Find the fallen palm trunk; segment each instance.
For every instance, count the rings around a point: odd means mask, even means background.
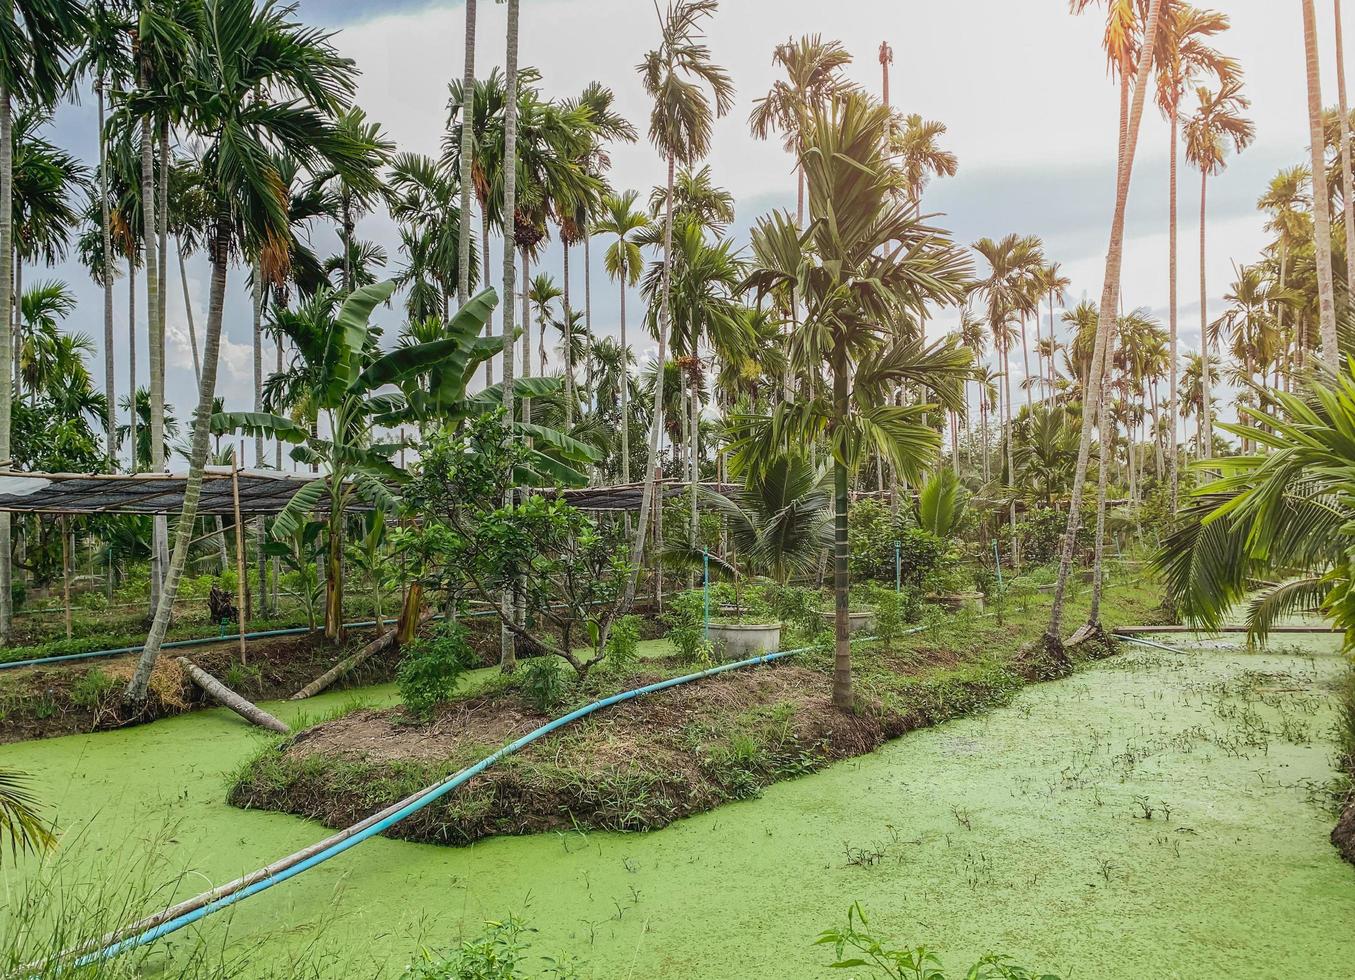
[[[233,691],[209,674],[185,658],[178,658],[179,663],[195,684],[219,702],[255,725],[283,734],[290,734],[290,727]]]
[[[400,630],[391,630],[382,634],[314,680],[291,696],[290,700],[303,700],[322,692],[342,677],[378,653],[385,651],[400,641]],[[434,614],[430,611],[421,616],[417,624],[421,626],[434,619]]]

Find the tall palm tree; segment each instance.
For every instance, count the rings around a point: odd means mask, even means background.
[[[713,132],[713,118],[725,116],[733,106],[734,87],[727,72],[711,60],[702,25],[718,10],[717,0],[674,0],[660,15],[660,45],[647,53],[638,69],[646,92],[653,101],[649,130],[650,143],[667,159],[667,179],[663,224],[663,267],[658,324],[657,362],[665,363],[671,316],[671,259],[673,228],[673,189],[678,162],[689,166],[709,154]],[[633,600],[655,495],[660,433],[663,426],[662,386],[656,386],[644,489],[630,560],[632,565],[626,600]]]
[[[1183,126],[1187,160],[1199,170],[1201,175],[1200,236],[1200,286],[1201,326],[1204,348],[1208,352],[1208,315],[1206,273],[1206,195],[1208,178],[1223,171],[1229,152],[1240,152],[1253,142],[1255,131],[1253,123],[1241,114],[1251,103],[1241,92],[1241,82],[1235,76],[1221,85],[1216,92],[1200,86],[1196,91],[1199,106]],[[1204,452],[1212,455],[1212,424],[1207,412],[1204,421]],[[1206,357],[1203,379],[1205,403],[1209,405],[1211,380]],[[1320,144],[1317,153],[1323,152]]]
[[[1291,258],[1312,236],[1312,205],[1308,196],[1309,172],[1307,167],[1300,165],[1283,169],[1272,178],[1266,191],[1256,205],[1269,216],[1265,229],[1276,237],[1268,249],[1276,263],[1276,289],[1273,294],[1276,325],[1285,346],[1287,359],[1297,360],[1301,355],[1301,337],[1298,330],[1290,326],[1294,335],[1291,339],[1285,325],[1286,299]],[[1286,385],[1295,365],[1292,361],[1286,366]],[[1288,352],[1292,347],[1298,347],[1291,356]]]
[[[903,475],[913,477],[939,452],[940,435],[922,420],[929,408],[958,409],[963,402],[962,382],[971,372],[970,355],[950,338],[928,345],[919,320],[927,303],[959,304],[970,271],[967,259],[944,232],[921,223],[908,204],[892,199],[900,174],[886,158],[884,144],[890,118],[888,110],[858,93],[849,93],[807,113],[801,161],[809,191],[809,229],[800,240],[805,257],[791,266],[804,272],[796,291],[804,300],[805,326],[792,336],[791,361],[800,372],[828,373],[832,395],[779,403],[769,415],[748,419],[734,444],[737,461],[752,470],[767,464],[780,452],[826,440],[834,462],[834,576],[836,636],[832,699],[837,707],[850,710],[854,702],[848,630],[848,521],[850,474],[877,449]],[[787,272],[779,267],[756,270],[746,284],[761,297],[785,283]],[[899,387],[928,392],[935,405],[893,405],[893,392]],[[787,217],[774,213],[767,220],[789,224]]]
[[[74,66],[76,75],[90,75],[96,97],[98,134],[98,190],[101,241],[100,262],[96,277],[103,290],[104,358],[105,375],[104,384],[108,415],[107,421],[109,466],[113,468],[116,458],[113,436],[116,429],[116,404],[113,295],[114,265],[106,124],[109,95],[123,86],[130,74],[131,64],[125,41],[128,26],[126,12],[118,0],[97,0],[87,6],[87,35],[81,53]]]
[[[1324,155],[1325,147],[1316,24],[1313,0],[1301,0],[1305,48],[1307,92],[1312,164],[1311,172],[1314,214],[1314,233],[1318,286],[1319,325],[1323,359],[1334,370],[1339,362],[1336,328],[1331,248],[1331,216]],[[1208,448],[1206,433],[1206,453]]]
[[[551,276],[545,273],[538,273],[531,281],[529,289],[530,302],[537,316],[539,342],[538,347],[540,376],[547,376],[547,358],[546,327],[556,321],[553,305],[563,297],[562,291]],[[524,330],[530,329],[530,324],[524,324]]]
[[[1047,362],[1041,370],[1047,399],[1053,396],[1054,355],[1057,346],[1054,311],[1056,302],[1060,304],[1066,302],[1067,291],[1071,286],[1070,278],[1062,274],[1061,263],[1055,261],[1046,264],[1039,269],[1037,275],[1040,292],[1047,298],[1049,315],[1049,342],[1047,350]]]
[[[901,172],[902,184],[901,190],[915,209],[919,208],[923,190],[933,176],[954,176],[958,170],[958,159],[954,153],[941,147],[937,140],[947,132],[946,125],[938,121],[924,120],[920,114],[912,113],[903,118],[902,125],[890,127],[889,148]]]
[[[627,334],[626,299],[628,290],[638,282],[643,265],[640,247],[632,238],[633,234],[648,226],[648,217],[636,207],[638,192],[629,189],[620,195],[610,194],[604,200],[604,215],[594,226],[594,233],[615,235],[617,240],[607,249],[604,257],[605,267],[610,278],[619,284],[620,314],[620,342],[625,364],[629,365],[630,351]],[[621,483],[630,484],[628,382],[619,385],[621,422],[620,431]]]
[[[184,129],[201,142],[201,164],[216,195],[216,217],[210,242],[211,281],[198,406],[193,422],[189,469],[174,547],[157,609],[141,658],[126,690],[129,701],[142,702],[166,632],[192,535],[208,450],[228,269],[232,245],[239,240],[246,255],[268,243],[287,243],[289,227],[284,205],[276,191],[280,179],[274,162],[279,152],[290,154],[313,172],[355,173],[375,165],[376,147],[357,143],[336,125],[336,118],[354,91],[355,67],[335,51],[327,35],[292,21],[290,9],[271,6],[256,7],[252,0],[205,0],[200,30],[180,82]]]
[[[1159,29],[1155,55],[1158,106],[1168,120],[1170,135],[1169,164],[1169,408],[1168,416],[1174,427],[1177,414],[1178,355],[1177,284],[1177,189],[1179,133],[1181,101],[1195,78],[1211,73],[1220,84],[1237,73],[1236,63],[1206,44],[1205,40],[1227,29],[1229,21],[1226,15],[1196,8],[1178,0],[1165,8]],[[1177,506],[1179,479],[1176,440],[1173,436],[1169,446],[1170,492],[1173,513]]]
[[[836,93],[856,87],[842,72],[854,59],[838,40],[824,41],[819,34],[803,36],[797,43],[790,39],[774,48],[772,59],[773,65],[784,69],[787,77],[775,81],[766,95],[756,99],[749,117],[750,130],[755,138],[765,141],[775,132],[782,133],[785,150],[798,159],[800,136],[798,129],[802,107],[822,104]],[[804,174],[799,170],[797,161],[797,226],[803,226],[805,191]]]
[[[15,99],[26,105],[50,105],[67,84],[66,65],[81,29],[82,9],[77,0],[15,0],[0,10],[0,33],[4,40],[4,57],[0,59],[0,368],[8,375],[13,356],[14,283],[13,279],[14,229],[12,208],[14,177],[13,169],[12,110]],[[9,513],[0,513],[0,642],[8,642],[11,632],[12,603],[11,598],[11,519]],[[11,457],[11,386],[0,383],[0,465],[7,465]]]
[[[513,249],[509,247],[507,229],[517,212],[519,73],[518,59],[520,0],[507,0],[506,49],[505,71],[507,95],[504,114],[503,200],[501,212],[504,229],[502,285],[503,306],[502,401],[506,419],[511,423],[514,418],[514,358],[516,271]],[[504,625],[501,629],[501,670],[510,671],[516,664],[515,634]],[[505,625],[510,613],[514,612],[514,592],[509,586],[502,593],[501,617]],[[505,492],[504,505],[510,505],[514,502],[511,488]],[[517,619],[522,620],[525,610],[519,602],[516,608]]]
[[[1102,402],[1101,381],[1102,367],[1106,358],[1119,285],[1122,256],[1125,215],[1139,129],[1153,58],[1139,58],[1132,100],[1124,119],[1119,147],[1115,202],[1104,273],[1102,295],[1098,310],[1098,326],[1084,405],[1077,461],[1070,497],[1067,530],[1064,537],[1050,618],[1042,642],[1047,653],[1060,661],[1065,654],[1061,634],[1067,584],[1081,518],[1081,499],[1085,482],[1097,406]],[[1142,37],[1145,50],[1154,50],[1164,0],[1150,0]]]
[[[1341,182],[1344,204],[1345,242],[1355,242],[1355,210],[1350,206],[1355,197],[1355,180],[1352,176],[1352,164],[1350,144],[1350,120],[1347,97],[1344,62],[1344,50],[1341,8],[1341,0],[1333,0],[1339,118]],[[1347,300],[1355,299],[1355,250],[1348,245],[1345,250],[1347,269]]]

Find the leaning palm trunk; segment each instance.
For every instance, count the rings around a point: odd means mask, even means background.
[[[1116,332],[1113,320],[1102,360],[1100,395],[1097,407],[1099,451],[1092,593],[1087,622],[1094,627],[1100,627],[1099,610],[1104,574],[1103,564],[1108,478],[1113,455],[1113,442],[1115,431],[1111,422],[1111,408],[1108,385],[1109,366],[1112,362]],[[1132,460],[1127,456],[1127,467],[1132,466]],[[1132,442],[1131,438],[1128,451],[1132,454]]]
[[[204,341],[202,378],[199,387],[199,403],[194,417],[188,475],[184,493],[183,506],[176,530],[175,542],[153,621],[139,661],[126,692],[128,701],[141,702],[145,700],[152,671],[158,659],[169,624],[180,578],[184,567],[193,533],[210,441],[210,422],[215,391],[227,274],[227,246],[233,226],[230,214],[218,215],[212,269],[208,316]]]
[[[195,383],[200,381],[201,373],[200,355],[186,269],[185,255],[181,239],[176,236],[176,251],[185,311],[186,324],[189,338],[194,371]],[[280,363],[277,370],[281,372],[282,367]],[[281,469],[280,460],[277,469]]]
[[[110,203],[108,198],[107,145],[104,128],[106,112],[104,78],[99,78],[95,85],[97,98],[99,130],[99,189],[101,206],[102,268],[104,303],[104,356],[108,461],[110,470],[116,469],[116,414],[113,291],[113,269]]]
[[[159,384],[163,354],[163,339],[158,330],[159,299],[158,250],[155,235],[158,224],[155,183],[154,158],[155,143],[153,136],[151,119],[147,116],[142,119],[140,153],[143,233],[146,294],[146,315],[148,324],[150,465],[151,472],[163,471],[163,390]],[[152,542],[150,592],[150,608],[153,615],[158,606],[164,571],[162,558],[160,514],[152,517]],[[142,87],[147,85],[143,72]]]
[[[137,451],[137,422],[136,399],[137,395],[136,330],[136,299],[137,279],[134,253],[129,250],[128,261],[128,340],[129,420],[128,430],[129,442],[129,472],[135,474],[138,468]]]
[[[1169,400],[1168,417],[1171,421],[1168,456],[1171,513],[1175,513],[1178,506],[1179,485],[1177,423],[1179,416],[1178,372],[1177,247],[1178,114],[1175,105],[1171,109],[1169,121],[1170,137],[1169,190]]]
[[[620,341],[622,364],[620,391],[620,410],[621,480],[623,485],[630,485],[629,420],[628,402],[629,374],[628,360],[629,350],[627,336],[626,309],[626,288],[625,275],[623,271],[620,289]]]
[[[1101,375],[1107,355],[1121,270],[1125,215],[1137,139],[1151,67],[1152,58],[1141,58],[1126,132],[1121,140],[1122,150],[1117,171],[1116,200],[1106,259],[1098,326],[1084,405],[1097,405],[1101,397]],[[1063,653],[1061,634],[1067,587],[1081,516],[1081,500],[1086,477],[1095,412],[1083,411],[1079,448],[1069,506],[1067,529],[1064,538],[1050,619],[1043,640],[1046,651],[1057,656]],[[1163,0],[1151,0],[1143,45],[1144,50],[1153,50]]]
[[[1206,269],[1206,209],[1207,171],[1201,171],[1199,265],[1199,291],[1201,326],[1201,373],[1203,452],[1206,457],[1212,457],[1212,431],[1210,345],[1208,334],[1208,315]]]
[[[1350,144],[1349,115],[1345,77],[1342,22],[1341,17],[1341,0],[1334,0],[1334,25],[1337,71],[1338,101],[1340,120],[1341,159],[1346,249],[1347,277],[1347,293],[1348,301],[1355,297],[1355,249],[1348,243],[1355,243],[1355,207],[1351,207],[1355,190],[1353,186]]]
[[[505,133],[504,196],[503,303],[503,402],[507,424],[511,425],[513,418],[514,359],[515,267],[510,235],[516,208],[516,189],[517,115],[519,0],[508,0],[507,23]],[[501,597],[501,654],[501,669],[510,670],[516,665],[515,634],[505,625],[514,609],[514,589],[505,587]],[[505,493],[504,504],[511,507],[514,492],[511,488]]]
[[[13,194],[13,162],[11,101],[8,86],[0,86],[0,366],[4,367],[3,381],[0,385],[0,467],[11,469],[11,425],[12,389],[8,381],[8,367],[14,352],[12,260],[14,249],[12,210]],[[7,511],[0,514],[0,642],[9,643],[12,631],[12,564],[11,516]]]
[[[1336,369],[1339,357],[1335,322],[1334,289],[1332,271],[1330,203],[1327,187],[1325,164],[1325,145],[1314,7],[1313,0],[1302,0],[1311,149],[1312,191],[1314,210],[1314,232],[1319,298],[1319,316],[1322,357],[1329,367]]]
[[[667,165],[667,180],[665,194],[664,237],[662,276],[662,292],[657,343],[657,358],[658,372],[654,388],[654,399],[644,486],[635,537],[630,556],[631,568],[626,593],[627,604],[633,602],[655,495],[660,435],[664,426],[663,401],[663,373],[671,311],[670,305],[672,232],[673,228],[672,200],[675,177],[675,155],[669,151]]]

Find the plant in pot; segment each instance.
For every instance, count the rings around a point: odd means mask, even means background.
[[[781,623],[757,591],[743,585],[755,576],[765,576],[783,587],[794,575],[812,572],[824,548],[831,543],[830,493],[827,470],[813,465],[801,455],[779,454],[767,466],[747,474],[743,486],[727,495],[704,489],[701,500],[723,521],[727,546],[723,554],[708,554],[685,544],[668,545],[664,558],[671,564],[690,567],[707,561],[712,572],[728,576],[729,583],[720,583],[712,600],[711,646],[728,659],[774,651],[780,642]],[[732,604],[719,601],[723,598],[732,599]]]

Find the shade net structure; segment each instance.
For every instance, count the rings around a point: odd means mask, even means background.
[[[106,474],[26,473],[0,470],[0,512],[80,515],[99,514],[178,514],[182,509],[187,480],[186,474]],[[235,513],[234,484],[238,484],[239,512],[252,515],[280,513],[299,488],[322,477],[312,474],[291,474],[274,471],[209,467],[204,474],[198,514],[229,516]],[[579,488],[559,491],[567,502],[582,510],[596,512],[639,512],[645,485],[636,484]],[[659,485],[664,498],[680,496],[690,491],[690,484],[666,480]],[[738,489],[732,484],[702,483],[698,486],[724,494]],[[351,494],[348,509],[355,512],[370,510],[370,504]]]

